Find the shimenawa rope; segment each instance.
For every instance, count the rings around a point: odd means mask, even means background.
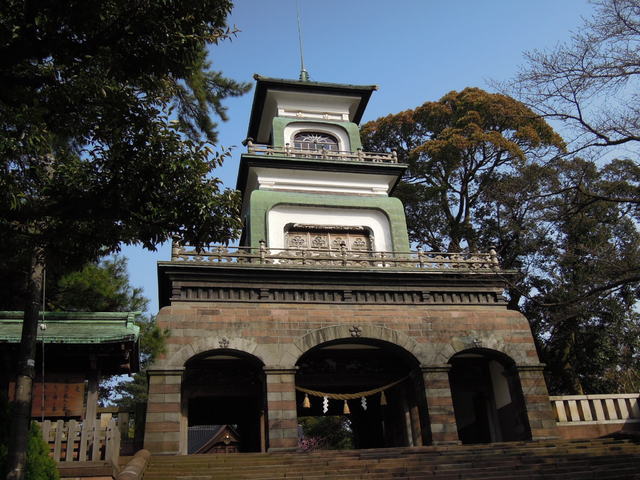
[[[299,391],[317,397],[324,397],[337,400],[351,400],[369,396],[382,392],[406,380],[410,376],[405,376],[399,380],[375,389],[367,391],[352,393],[327,393],[304,388],[298,386],[294,387]]]

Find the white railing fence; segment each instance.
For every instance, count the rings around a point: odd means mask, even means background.
[[[81,423],[74,420],[67,421],[59,420],[54,422],[47,420],[39,424],[44,439],[49,445],[52,456],[56,462],[80,462],[91,461],[96,462],[101,461],[117,465],[120,451],[120,432],[116,424],[115,420],[111,419],[106,425],[102,425],[98,422],[91,424]]]
[[[549,397],[559,425],[596,424],[621,423],[640,423],[640,394],[601,394],[599,395],[576,395],[554,396]]]

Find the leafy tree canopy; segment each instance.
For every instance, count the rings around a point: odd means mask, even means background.
[[[215,155],[211,143],[216,141],[214,117],[226,118],[222,100],[246,92],[250,85],[233,81],[210,68],[206,47],[232,34],[225,22],[232,5],[229,0],[158,1],[45,0],[37,2],[10,0],[0,3],[0,238],[9,237],[27,250],[25,315],[17,378],[16,414],[12,426],[14,441],[10,455],[10,479],[23,479],[31,398],[30,379],[34,373],[26,360],[33,357],[42,274],[45,266],[71,271],[119,248],[121,243],[140,244],[150,249],[175,234],[196,245],[209,241],[223,242],[236,235],[240,225],[237,192],[220,190],[220,181],[210,175],[225,155]]]
[[[640,274],[640,263],[637,254],[637,232],[640,198],[640,171],[637,160],[640,135],[638,84],[640,71],[640,4],[634,0],[594,0],[595,13],[569,41],[547,50],[527,52],[527,63],[504,89],[523,101],[544,117],[558,120],[570,141],[570,151],[600,160],[595,164],[576,159],[559,163],[558,182],[546,192],[555,220],[554,251],[546,251],[548,262],[540,262],[541,273],[534,283],[541,304],[537,306],[529,302],[526,307],[536,331],[549,341],[545,349],[547,360],[555,370],[554,377],[559,389],[598,391],[617,390],[635,391],[640,387],[637,303]]]
[[[81,270],[64,275],[58,282],[56,291],[53,297],[49,302],[49,308],[60,311],[91,311],[98,312],[121,311],[146,311],[148,303],[147,299],[143,297],[141,288],[135,288],[130,285],[127,270],[127,260],[123,257],[116,256],[111,259],[105,259],[98,263],[89,263]]]
[[[565,160],[562,140],[543,119],[519,102],[503,95],[489,94],[478,89],[466,89],[459,93],[453,91],[438,102],[428,102],[416,109],[385,117],[364,125],[362,130],[365,147],[373,150],[396,149],[400,159],[410,166],[397,192],[404,202],[412,240],[437,251],[495,245],[501,258],[503,268],[516,269],[521,273],[508,284],[509,307],[524,312],[531,321],[541,359],[550,366],[550,389],[556,393],[602,393],[614,391],[635,391],[640,385],[637,373],[640,366],[640,318],[635,310],[640,284],[640,237],[635,219],[637,204],[610,200],[609,194],[633,196],[638,180],[637,166],[627,160],[617,160],[603,166],[581,159]]]
[[[215,141],[215,125],[210,119],[213,113],[225,118],[223,98],[247,92],[248,85],[235,82],[210,69],[205,46],[229,35],[225,20],[232,3],[222,0],[189,2],[67,1],[24,2],[16,0],[4,2],[0,8],[0,163],[3,172],[0,178],[0,230],[46,244],[50,259],[76,257],[83,259],[118,248],[119,243],[140,243],[149,248],[176,232],[194,241],[214,240],[222,242],[234,234],[238,226],[235,193],[219,191],[219,180],[207,176],[219,161],[205,141]]]
[[[635,307],[638,300],[640,281],[635,274],[640,263],[640,234],[625,205],[613,202],[595,201],[569,188],[558,195],[548,196],[543,217],[551,237],[541,248],[534,268],[528,276],[530,290],[522,307],[532,324],[533,330],[538,338],[542,357],[550,369],[550,387],[554,392],[597,393],[636,391],[640,385],[640,318]],[[598,169],[595,163],[577,159],[558,163],[556,180],[561,184],[572,183],[578,174],[586,186],[597,189],[608,182],[610,170],[615,168],[616,162]]]
[[[404,201],[407,212],[410,235],[414,241],[427,244],[431,249],[456,251],[466,245],[473,250],[477,249],[478,231],[473,221],[482,196],[493,182],[494,177],[523,168],[535,160],[557,153],[564,147],[563,141],[546,122],[521,103],[507,96],[489,93],[477,88],[467,88],[460,92],[452,91],[436,102],[427,102],[418,108],[387,116],[366,124],[361,129],[365,148],[375,151],[392,149],[397,151],[399,160],[410,165],[398,194]]]

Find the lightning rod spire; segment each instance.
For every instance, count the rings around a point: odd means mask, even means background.
[[[300,59],[301,68],[300,73],[299,79],[302,81],[309,81],[309,75],[304,65],[302,33],[300,15],[299,1],[296,0],[297,22],[298,34],[299,39]]]

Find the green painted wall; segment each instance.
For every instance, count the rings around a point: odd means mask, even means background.
[[[284,130],[287,125],[291,123],[308,123],[329,124],[337,126],[345,130],[349,138],[351,150],[353,152],[362,147],[359,130],[358,126],[354,123],[350,122],[343,122],[324,120],[318,120],[278,117],[274,117],[272,130],[273,146],[278,147],[284,147],[286,142],[284,140]]]
[[[259,247],[259,241],[268,239],[267,220],[269,211],[277,205],[287,205],[373,209],[378,210],[385,214],[389,221],[391,232],[392,250],[406,252],[410,249],[407,230],[405,214],[402,202],[398,199],[393,197],[374,197],[312,194],[289,192],[279,192],[264,190],[256,190],[251,193],[249,205],[248,234],[247,244],[255,248]]]

